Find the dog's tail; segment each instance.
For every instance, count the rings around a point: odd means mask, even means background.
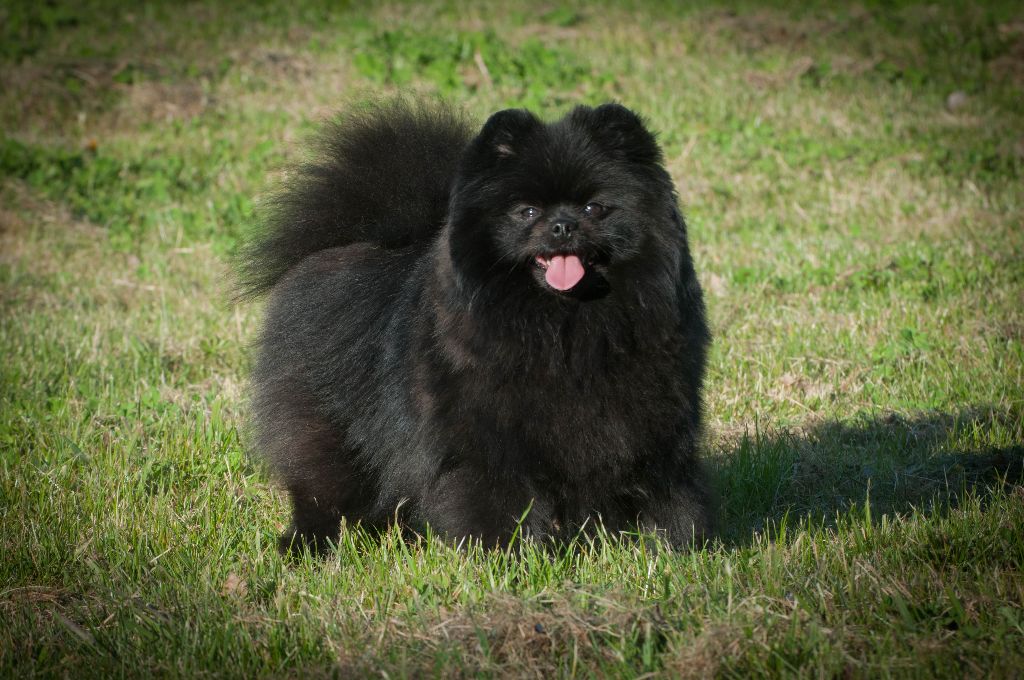
[[[461,113],[442,103],[399,98],[360,106],[341,115],[318,135],[318,151],[314,158],[297,168],[293,176],[267,203],[260,228],[241,252],[239,298],[251,298],[267,292],[294,266],[311,254],[325,249],[363,242],[398,248],[433,236],[446,219],[451,186],[462,151],[472,136],[471,126]]]

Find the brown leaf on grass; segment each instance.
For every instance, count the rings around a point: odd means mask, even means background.
[[[225,580],[221,590],[222,595],[227,596],[233,596],[244,597],[247,593],[247,581],[234,572],[231,572]]]

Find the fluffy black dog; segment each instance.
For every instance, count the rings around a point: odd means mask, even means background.
[[[464,118],[445,106],[399,101],[364,107],[341,117],[323,136],[324,153],[301,168],[278,198],[265,230],[249,247],[245,268],[248,294],[271,293],[253,378],[256,443],[290,491],[294,514],[280,547],[324,549],[327,539],[337,540],[341,518],[377,529],[395,521],[412,530],[505,545],[520,525],[524,535],[562,539],[600,521],[611,532],[629,528],[659,532],[675,547],[701,541],[709,532],[708,494],[697,455],[701,426],[701,389],[709,333],[674,189],[655,139],[636,115],[618,104],[575,108],[558,122],[545,124],[524,109],[496,112],[475,136]]]

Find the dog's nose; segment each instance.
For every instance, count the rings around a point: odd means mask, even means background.
[[[551,230],[554,237],[560,239],[567,239],[577,227],[577,222],[569,219],[559,219],[552,223]]]

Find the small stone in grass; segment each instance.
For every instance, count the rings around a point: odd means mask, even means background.
[[[957,90],[948,95],[945,104],[948,111],[954,113],[963,108],[968,103],[968,96],[965,92]]]

